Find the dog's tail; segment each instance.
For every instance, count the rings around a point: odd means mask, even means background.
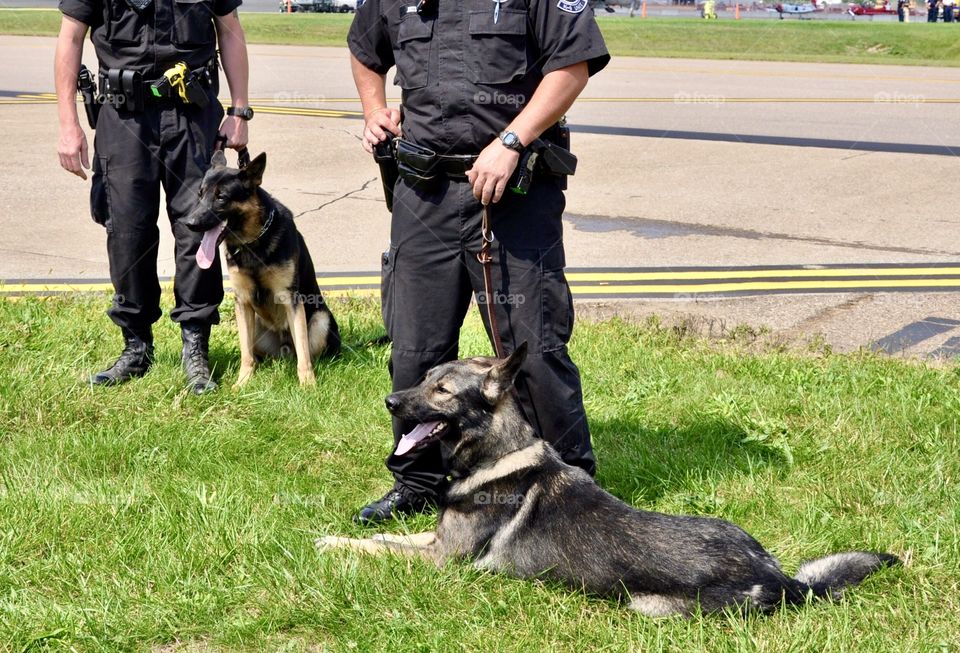
[[[816,596],[838,598],[845,588],[859,584],[869,575],[883,568],[900,564],[900,559],[893,554],[855,551],[839,553],[802,563],[794,579],[808,586]]]

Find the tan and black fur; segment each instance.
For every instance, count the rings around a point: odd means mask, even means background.
[[[227,167],[223,153],[219,151],[213,155],[210,168],[202,181],[199,206],[186,218],[186,224],[193,230],[207,231],[225,223],[220,238],[236,300],[236,315],[240,341],[241,362],[236,386],[241,386],[251,379],[258,358],[295,353],[300,384],[315,384],[313,360],[322,354],[332,356],[340,351],[340,338],[337,323],[320,292],[313,263],[303,238],[296,228],[291,211],[260,187],[267,155],[261,154],[242,170]]]
[[[418,445],[438,440],[453,479],[442,501],[436,531],[409,536],[378,535],[364,540],[328,536],[317,541],[320,548],[344,548],[371,553],[396,552],[442,563],[454,559],[470,559],[478,567],[527,578],[550,578],[591,594],[619,599],[630,608],[649,616],[685,615],[729,609],[772,610],[783,604],[801,604],[811,597],[838,596],[845,587],[855,585],[882,567],[899,563],[896,557],[888,553],[846,552],[803,563],[795,577],[786,576],[776,559],[740,527],[719,519],[670,515],[638,510],[601,489],[585,471],[565,464],[550,445],[536,437],[522,415],[511,388],[527,350],[525,344],[507,359],[477,358],[443,364],[429,371],[420,386],[388,396],[387,407],[394,416],[428,425],[422,432],[431,432]]]

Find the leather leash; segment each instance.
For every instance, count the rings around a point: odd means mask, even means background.
[[[481,226],[482,244],[481,248],[477,255],[477,259],[481,263],[483,271],[485,299],[488,323],[492,336],[492,340],[496,357],[505,358],[503,346],[494,309],[492,273],[491,266],[492,261],[491,246],[494,240],[494,236],[490,228],[489,207],[484,205],[482,213],[482,222]]]
[[[237,151],[238,161],[238,168],[242,170],[250,163],[250,155],[247,147],[245,146]],[[222,134],[218,134],[215,143],[214,151],[221,150],[225,148],[227,141],[227,137]]]

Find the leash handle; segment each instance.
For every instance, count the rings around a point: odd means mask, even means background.
[[[238,168],[242,170],[250,163],[250,156],[248,148],[245,146],[237,150],[238,164]],[[227,137],[222,134],[218,134],[215,143],[214,151],[226,149]]]
[[[494,235],[490,228],[489,207],[484,205],[482,215],[482,223],[481,227],[482,245],[477,257],[483,269],[485,300],[488,323],[490,329],[495,355],[500,358],[505,358],[503,345],[499,330],[494,307],[491,262],[492,264],[491,245],[494,240]]]

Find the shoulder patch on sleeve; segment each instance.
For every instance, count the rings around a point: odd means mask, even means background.
[[[589,0],[558,0],[557,7],[561,10],[573,14],[580,14],[587,6]]]

